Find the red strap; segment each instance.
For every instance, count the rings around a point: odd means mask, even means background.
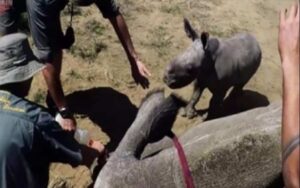
[[[180,161],[183,173],[186,185],[186,188],[194,188],[193,178],[190,171],[186,157],[183,149],[182,146],[179,141],[176,135],[174,135],[173,138],[173,143],[177,150],[177,151]]]

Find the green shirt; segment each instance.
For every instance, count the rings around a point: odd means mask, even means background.
[[[55,122],[53,117],[48,113],[46,109],[25,99],[13,95],[7,92],[0,90],[0,188],[7,188],[20,187],[24,188],[47,187],[49,172],[49,164],[52,162],[70,163],[73,167],[79,165],[82,159],[81,153],[78,144],[71,133],[65,131]]]

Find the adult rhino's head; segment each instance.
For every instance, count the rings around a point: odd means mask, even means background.
[[[149,143],[158,141],[170,133],[171,129],[176,118],[176,116],[180,107],[184,106],[184,102],[180,98],[173,94],[166,98],[163,91],[157,90],[159,91],[154,91],[149,93],[143,100],[138,113],[136,119],[134,123],[142,122],[143,126],[139,132],[143,134],[147,141]]]
[[[117,148],[115,153],[119,153],[120,155],[129,154],[139,159],[146,145],[149,143],[157,142],[166,136],[172,136],[171,129],[176,118],[176,116],[180,107],[184,106],[184,102],[180,98],[173,94],[166,98],[165,98],[163,90],[158,90],[149,93],[142,102],[136,117],[134,121],[126,133],[124,137]]]
[[[187,85],[193,81],[197,77],[199,70],[203,65],[203,61],[205,58],[205,50],[209,36],[208,33],[203,32],[200,36],[198,34],[192,27],[187,19],[184,19],[184,28],[187,35],[193,42],[183,53],[178,56],[173,60],[171,62],[167,67],[164,74],[164,81],[169,87],[173,89],[183,87]]]

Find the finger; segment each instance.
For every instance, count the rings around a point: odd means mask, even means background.
[[[67,126],[67,130],[70,131],[71,131],[71,127],[69,123]]]
[[[143,84],[141,84],[141,87],[144,89],[146,89],[146,86]]]
[[[139,83],[144,90],[146,86],[145,84],[145,80],[144,77],[140,77],[139,82]]]
[[[280,25],[284,23],[285,22],[286,12],[288,10],[284,9],[286,10],[281,10],[280,13]]]
[[[147,75],[145,71],[145,67],[141,67],[139,70],[139,72],[138,72],[140,77],[147,77]]]
[[[288,16],[288,19],[292,19],[296,16],[297,12],[297,8],[295,4],[293,4],[290,9],[290,12]]]
[[[143,82],[144,88],[144,89],[148,89],[150,84],[148,79],[144,78]]]
[[[298,10],[297,8],[297,13],[296,17],[298,20],[299,21],[300,7],[299,1],[297,4]]]
[[[287,12],[286,8],[285,10],[281,10],[280,13],[280,23],[284,23],[285,21],[286,10]]]
[[[145,71],[147,75],[148,76],[152,76],[150,71],[146,68],[145,67]]]
[[[146,83],[145,83],[141,84],[141,85],[143,89],[147,89],[148,87]]]
[[[300,3],[295,3],[295,11],[294,18],[297,17],[298,13],[299,5],[298,4]]]
[[[146,72],[143,70],[140,71],[140,76],[143,77],[147,77]]]
[[[147,79],[146,81],[146,88],[148,89],[150,85],[150,83]]]
[[[136,85],[139,85],[140,83],[138,79],[134,78],[134,83],[135,81]]]
[[[143,89],[145,89],[146,85],[145,87],[145,82],[143,78],[140,79],[140,84]]]

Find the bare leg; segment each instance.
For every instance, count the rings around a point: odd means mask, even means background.
[[[197,114],[197,112],[195,108],[196,103],[199,101],[200,96],[201,96],[204,89],[204,87],[202,86],[198,86],[200,85],[196,82],[194,86],[194,91],[191,99],[185,109],[185,113],[184,116],[188,117],[190,119],[196,116]]]

